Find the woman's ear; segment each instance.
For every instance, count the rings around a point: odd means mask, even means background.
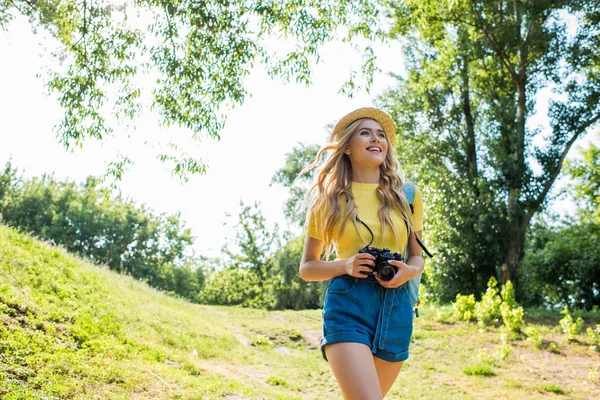
[[[347,146],[344,151],[344,154],[349,155],[350,155],[351,151],[350,152],[350,148],[351,147]]]

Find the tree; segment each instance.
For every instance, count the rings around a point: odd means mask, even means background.
[[[597,50],[600,43],[600,3],[596,1],[482,1],[461,0],[449,2],[395,2],[390,10],[396,21],[392,34],[406,43],[407,75],[398,78],[398,88],[381,97],[382,106],[391,110],[399,128],[399,153],[428,189],[435,188],[432,211],[435,221],[441,229],[445,218],[463,219],[463,222],[450,221],[448,232],[437,231],[435,241],[443,246],[446,239],[458,248],[452,258],[439,258],[435,265],[439,278],[456,269],[481,275],[488,274],[490,265],[502,266],[499,273],[502,283],[516,280],[518,265],[523,257],[526,234],[533,216],[544,208],[551,188],[574,141],[592,129],[600,119],[600,55]],[[531,125],[537,95],[550,89],[562,95],[552,97],[547,115],[551,125],[547,131]],[[486,259],[483,272],[478,264],[468,265],[469,260]],[[566,19],[577,31],[571,34]]]
[[[303,280],[300,276],[298,271],[301,261],[306,236],[302,235],[288,240],[281,250],[278,251],[274,259],[274,264],[271,275],[273,281],[273,290],[276,300],[275,308],[280,309],[292,309],[296,310],[305,309],[313,309],[322,307],[322,300],[328,282],[308,282]]]
[[[47,175],[26,180],[17,176],[17,172],[9,161],[0,177],[0,213],[3,223],[31,233],[62,246],[67,250],[85,257],[93,262],[107,265],[111,269],[144,280],[153,287],[178,294],[191,300],[195,300],[204,283],[204,268],[197,263],[208,260],[195,258],[191,248],[193,241],[190,229],[185,227],[179,215],[156,215],[146,208],[124,200],[118,192],[107,195],[106,188],[101,187],[98,178],[90,177],[80,185],[73,182],[61,182]]]
[[[58,128],[58,136],[64,147],[81,146],[89,139],[102,140],[116,132],[110,116],[124,122],[134,118],[145,107],[159,111],[164,125],[178,125],[191,131],[193,139],[199,139],[204,133],[216,139],[224,125],[226,110],[242,103],[248,94],[244,87],[244,79],[256,64],[263,64],[270,76],[309,84],[311,79],[311,65],[319,61],[318,47],[336,37],[336,28],[345,40],[351,41],[357,36],[372,39],[382,36],[379,27],[381,8],[376,0],[280,0],[276,1],[254,0],[227,1],[205,0],[140,0],[116,6],[106,2],[92,2],[84,0],[51,0],[39,1],[18,0],[0,2],[0,30],[9,29],[9,21],[19,14],[28,18],[34,30],[43,29],[54,39],[57,49],[50,54],[63,65],[49,72],[47,88],[57,94],[65,115]],[[169,142],[170,151],[158,155],[162,161],[172,163],[173,172],[181,176],[187,173],[204,173],[206,165],[185,153],[176,142]],[[364,57],[362,70],[369,85],[375,71],[374,54],[370,46],[360,46]],[[291,50],[282,56],[269,49],[267,41],[274,36],[289,41]],[[109,166],[108,172],[119,178],[131,160],[125,156]],[[137,77],[145,73],[154,80],[151,89]],[[355,80],[351,78],[345,88],[350,94],[355,87]]]
[[[524,298],[533,303],[557,308],[562,306],[590,308],[600,305],[600,229],[600,149],[592,143],[589,148],[581,151],[581,159],[567,162],[565,170],[572,180],[569,191],[574,204],[579,200],[579,207],[574,217],[564,217],[559,222],[551,225],[542,220],[534,225],[528,243],[528,252],[523,261]]]
[[[576,161],[572,161],[567,163],[566,171],[573,180],[571,190],[575,199],[581,202],[578,215],[581,220],[591,220],[597,224],[600,224],[600,148],[594,144],[591,144],[588,149],[581,151],[582,160]],[[600,133],[595,136],[600,139]]]
[[[241,210],[235,232],[235,250],[231,250],[227,245],[223,249],[225,254],[231,259],[230,266],[236,268],[249,269],[258,279],[258,284],[261,288],[268,277],[272,265],[274,253],[279,249],[280,243],[277,226],[270,232],[266,225],[266,220],[261,212],[259,203],[255,203],[249,207],[240,201]]]
[[[317,154],[319,146],[314,144],[310,145],[300,143],[285,155],[286,162],[284,167],[276,171],[272,178],[271,184],[279,184],[291,190],[289,196],[284,205],[284,215],[291,222],[300,226],[304,224],[306,217],[306,210],[303,206],[308,187],[312,180],[314,174],[314,170],[300,177],[299,174],[309,163],[313,161]]]

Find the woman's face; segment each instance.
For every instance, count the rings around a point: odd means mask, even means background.
[[[384,161],[388,151],[388,142],[384,131],[379,123],[370,119],[366,119],[362,124],[360,128],[350,139],[344,152],[350,159],[353,166],[380,166]]]

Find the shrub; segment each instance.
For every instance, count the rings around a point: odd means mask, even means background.
[[[500,306],[500,313],[505,326],[513,333],[520,333],[524,322],[524,313],[523,308],[518,306],[515,297],[514,289],[511,281],[508,281],[503,287],[501,291],[502,303]]]
[[[503,322],[511,333],[521,333],[522,327],[524,323],[524,312],[522,307],[520,307],[516,301],[513,285],[509,280],[500,292],[497,287],[498,283],[494,277],[491,277],[488,282],[488,287],[480,302],[477,302],[473,294],[468,295],[457,295],[455,304],[453,302],[454,313],[454,317],[459,320],[469,321],[476,320],[479,326],[483,328]]]
[[[491,277],[488,282],[488,287],[486,291],[483,295],[481,301],[475,305],[475,313],[478,324],[481,328],[497,323],[501,318],[500,306],[503,300],[499,296],[497,286],[497,280],[493,277]]]
[[[577,341],[577,335],[583,331],[584,320],[579,316],[575,322],[569,312],[566,305],[561,313],[565,316],[559,321],[559,325],[561,332],[567,334],[567,338],[569,342]]]
[[[600,324],[597,324],[595,328],[589,327],[587,328],[586,332],[586,336],[588,340],[590,343],[590,348],[596,351],[600,351]]]
[[[206,304],[231,306],[236,305],[254,308],[273,308],[275,301],[273,297],[268,291],[268,285],[261,286],[258,276],[250,270],[239,268],[226,268],[214,273],[207,282],[199,297],[199,302]]]
[[[531,341],[536,349],[541,349],[543,344],[543,341],[539,334],[538,330],[536,328],[532,327],[528,327],[525,331],[526,336],[528,341]]]
[[[458,294],[456,297],[456,301],[453,305],[454,313],[454,317],[459,320],[471,321],[476,319],[475,312],[475,308],[476,302],[475,298],[473,294],[468,295],[462,295]]]

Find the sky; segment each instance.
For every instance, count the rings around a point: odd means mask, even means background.
[[[286,188],[270,185],[273,174],[284,165],[285,157],[299,142],[322,144],[327,134],[326,127],[353,109],[372,105],[374,97],[395,83],[389,72],[402,73],[403,62],[399,43],[375,46],[381,72],[377,74],[370,94],[363,91],[351,99],[337,93],[352,69],[359,66],[360,56],[346,44],[337,42],[326,45],[321,52],[321,62],[314,68],[313,83],[310,87],[271,79],[258,68],[246,79],[246,87],[252,95],[244,103],[228,113],[228,121],[219,141],[207,138],[198,143],[187,141],[186,152],[205,161],[210,166],[206,175],[192,177],[186,184],[172,177],[167,165],[159,162],[156,157],[162,149],[143,144],[147,138],[178,137],[191,137],[191,132],[176,128],[160,128],[158,115],[147,112],[137,119],[135,131],[101,142],[87,142],[82,149],[67,152],[56,137],[53,129],[62,119],[62,111],[54,97],[48,94],[40,77],[52,62],[46,55],[48,51],[44,37],[33,34],[27,21],[21,18],[9,23],[9,29],[0,32],[0,160],[2,167],[8,159],[28,177],[38,176],[44,173],[54,173],[56,178],[81,182],[89,175],[103,175],[108,162],[116,160],[118,154],[127,155],[135,163],[116,186],[126,196],[158,213],[179,213],[195,237],[195,249],[199,255],[217,257],[224,243],[232,240],[232,228],[240,209],[240,199],[247,204],[257,201],[270,226],[277,223],[282,230],[294,228],[287,224],[283,215],[283,205],[287,195]],[[570,205],[565,200],[552,203],[564,215]],[[544,118],[532,118],[532,124],[545,124]],[[548,98],[539,98],[537,104],[543,108]]]
[[[229,112],[226,126],[219,141],[207,138],[198,143],[188,141],[185,151],[205,161],[210,166],[206,175],[193,177],[185,184],[172,176],[167,165],[159,162],[156,157],[162,149],[143,144],[146,137],[191,137],[191,132],[176,128],[160,128],[158,115],[147,112],[136,120],[136,128],[129,139],[124,135],[100,143],[92,141],[84,144],[82,149],[66,151],[56,137],[54,127],[61,122],[62,111],[54,97],[48,95],[42,78],[36,78],[37,73],[43,75],[51,60],[46,55],[48,51],[44,37],[32,33],[27,21],[19,19],[12,22],[7,30],[0,33],[0,160],[2,167],[8,159],[28,177],[38,176],[44,173],[53,173],[58,180],[68,179],[81,182],[89,175],[103,175],[107,162],[116,160],[118,154],[127,155],[135,163],[117,185],[124,195],[160,213],[179,213],[196,238],[195,247],[198,254],[217,257],[224,242],[231,239],[231,227],[235,222],[240,209],[240,199],[247,204],[257,201],[270,226],[277,223],[281,230],[294,228],[287,225],[283,213],[283,205],[287,196],[287,189],[276,185],[270,186],[272,175],[285,164],[285,154],[300,142],[323,144],[327,133],[325,128],[355,108],[373,105],[373,97],[394,83],[387,73],[403,69],[400,45],[380,45],[376,49],[383,71],[376,75],[371,94],[362,91],[351,99],[337,93],[344,82],[348,79],[351,69],[359,66],[360,56],[346,44],[332,43],[322,49],[320,63],[314,68],[313,83],[310,87],[271,79],[258,68],[247,78],[246,87],[252,95],[240,106]]]

